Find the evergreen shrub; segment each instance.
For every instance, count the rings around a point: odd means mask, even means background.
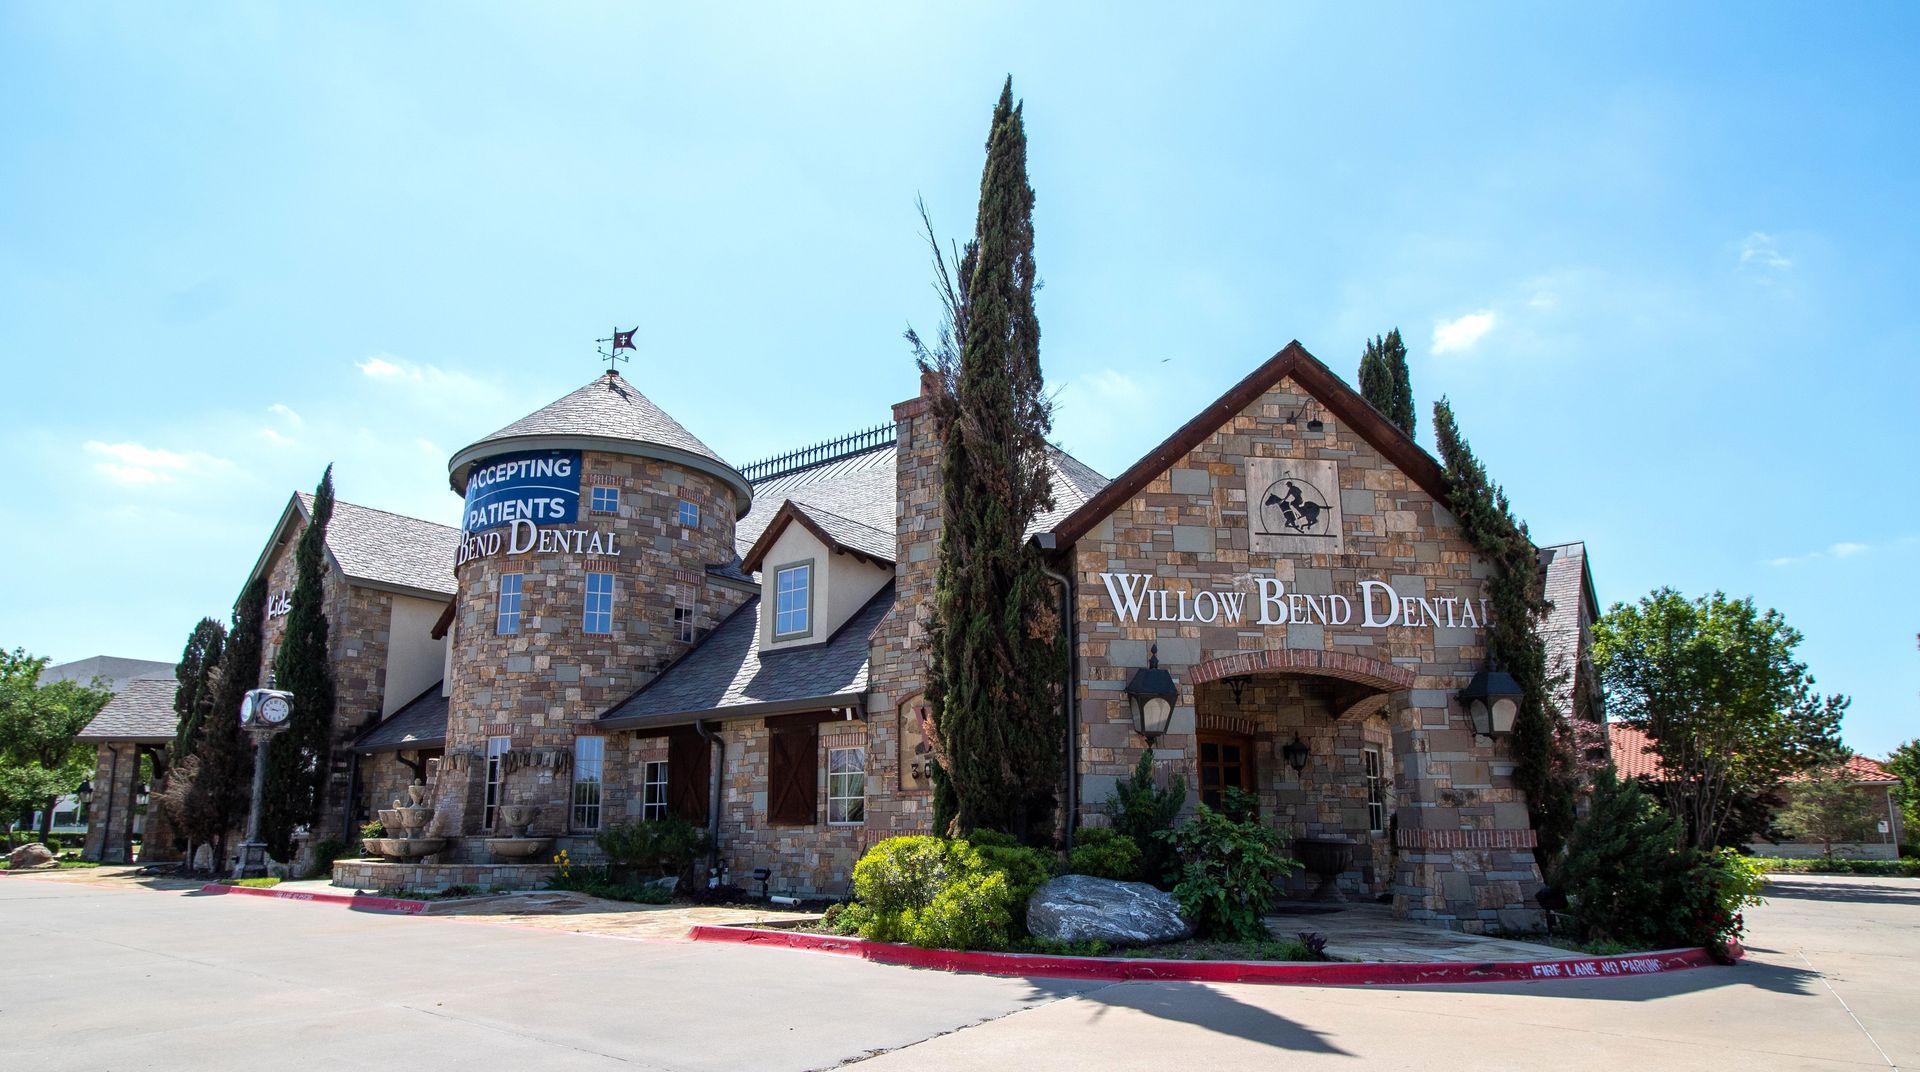
[[[660,819],[608,825],[595,836],[596,844],[613,868],[637,870],[648,877],[682,876],[708,846],[708,831],[681,817],[671,815]]]
[[[1005,878],[1013,920],[1024,930],[1027,903],[1034,891],[1057,872],[1059,864],[1058,854],[1050,850],[1020,845],[1012,835],[994,831],[975,831],[967,840],[979,853],[988,869],[1000,872]]]
[[[1075,844],[1069,856],[1069,872],[1120,881],[1138,881],[1141,876],[1142,853],[1139,845],[1131,836],[1112,829],[1087,827],[1077,831]]]
[[[1186,800],[1185,776],[1178,776],[1166,790],[1159,789],[1153,778],[1154,753],[1149,749],[1142,754],[1130,779],[1117,783],[1107,809],[1115,830],[1132,838],[1141,853],[1139,878],[1163,889],[1170,889],[1180,880],[1181,862],[1177,853],[1164,835],[1172,830],[1179,812]]]
[[[873,846],[855,866],[853,876],[854,905],[837,914],[834,923],[870,939],[908,943],[929,948],[998,949],[1007,946],[1012,921],[1010,892],[1006,875],[988,864],[981,852],[966,841],[922,835],[886,839]]]

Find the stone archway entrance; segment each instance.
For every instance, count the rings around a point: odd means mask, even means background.
[[[1370,899],[1389,890],[1392,878],[1390,824],[1394,762],[1389,711],[1391,696],[1413,687],[1413,671],[1366,657],[1323,651],[1283,649],[1237,653],[1198,663],[1190,672],[1195,698],[1195,752],[1192,765],[1198,797],[1213,806],[1229,785],[1245,788],[1258,798],[1262,817],[1289,838],[1328,839],[1350,841],[1350,866],[1339,882],[1346,895]],[[1297,742],[1307,750],[1298,771],[1286,760],[1286,749]],[[1311,885],[1310,876],[1296,876],[1292,893],[1304,893]]]

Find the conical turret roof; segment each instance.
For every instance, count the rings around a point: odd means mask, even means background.
[[[457,452],[449,463],[449,481],[455,491],[464,491],[467,469],[477,460],[511,451],[537,449],[583,449],[654,458],[715,476],[734,491],[740,513],[750,505],[751,487],[742,475],[677,421],[619,375],[610,370],[580,388]]]

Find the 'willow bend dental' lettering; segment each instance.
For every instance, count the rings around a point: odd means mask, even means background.
[[[500,554],[519,555],[528,553],[581,555],[617,557],[621,554],[617,533],[557,528],[540,529],[527,520],[514,520],[504,537],[500,530],[470,534],[463,539],[458,549],[456,567],[468,561]]]
[[[1455,597],[1415,597],[1398,595],[1386,581],[1360,580],[1355,598],[1340,594],[1288,593],[1284,582],[1273,578],[1248,578],[1256,586],[1250,602],[1248,592],[1203,590],[1192,592],[1153,587],[1153,574],[1099,573],[1120,623],[1139,621],[1239,626],[1251,601],[1256,625],[1317,624],[1378,630],[1393,626],[1416,627],[1482,628],[1488,621],[1487,600]],[[1357,602],[1360,620],[1354,621]]]

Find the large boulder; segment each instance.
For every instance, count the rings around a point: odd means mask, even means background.
[[[8,864],[9,870],[18,870],[47,867],[56,865],[57,861],[55,854],[44,845],[37,842],[32,842],[14,849],[9,853]]]
[[[1037,888],[1028,901],[1027,927],[1035,937],[1070,943],[1098,940],[1114,946],[1143,945],[1186,939],[1194,933],[1191,924],[1181,916],[1178,903],[1173,896],[1146,883],[1124,882],[1083,875],[1067,875],[1051,879]]]

